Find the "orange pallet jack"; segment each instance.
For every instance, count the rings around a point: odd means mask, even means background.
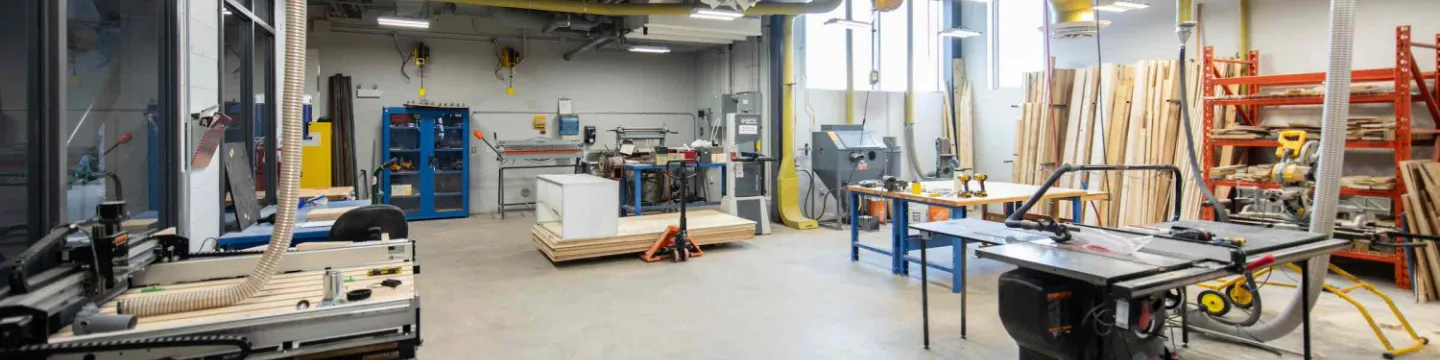
[[[678,227],[674,225],[668,226],[666,230],[646,252],[639,256],[644,262],[659,262],[668,256],[675,262],[681,262],[686,261],[690,258],[704,256],[698,245],[689,240],[687,228],[687,215],[686,204],[687,184],[691,176],[683,176],[686,171],[686,163],[695,163],[695,160],[674,160],[666,163],[667,174],[671,163],[680,163],[681,182],[680,189],[681,198],[679,206],[680,219]]]

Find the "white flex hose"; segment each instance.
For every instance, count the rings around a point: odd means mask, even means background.
[[[281,123],[283,127],[281,159],[278,181],[278,202],[272,239],[263,254],[257,266],[244,282],[225,288],[150,296],[121,301],[116,308],[119,313],[145,316],[206,309],[227,306],[251,297],[265,286],[275,272],[292,239],[297,207],[297,191],[301,158],[300,143],[302,115],[301,99],[304,78],[307,19],[306,0],[287,0],[285,8],[286,18],[284,59],[285,67],[281,105]]]
[[[1330,59],[1326,77],[1322,130],[1319,150],[1320,158],[1317,171],[1315,196],[1309,232],[1332,235],[1340,188],[1340,177],[1344,154],[1344,144],[1349,108],[1355,9],[1355,0],[1332,0],[1331,5]],[[1238,337],[1262,341],[1270,341],[1288,334],[1301,324],[1302,316],[1301,295],[1307,296],[1312,307],[1317,301],[1324,284],[1324,274],[1328,272],[1329,255],[1316,257],[1308,261],[1306,271],[1310,292],[1306,294],[1299,294],[1273,319],[1259,326],[1240,328],[1220,324],[1206,316],[1190,316],[1190,323],[1195,326]]]

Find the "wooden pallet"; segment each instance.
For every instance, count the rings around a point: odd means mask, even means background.
[[[304,310],[296,310],[297,303],[302,300],[309,301],[313,306],[318,305],[323,298],[323,282],[324,271],[307,271],[275,275],[260,292],[250,298],[229,306],[202,310],[142,317],[138,319],[137,330],[151,330],[238,320]],[[366,288],[373,290],[371,299],[365,301],[398,299],[416,296],[412,263],[396,261],[340,269],[351,281],[345,283],[344,291]],[[114,314],[119,301],[148,296],[217,289],[241,283],[244,279],[228,279],[166,285],[142,289],[130,289],[100,307],[100,313]],[[368,269],[398,267],[402,272],[392,275],[367,276]],[[380,282],[387,279],[398,279],[403,284],[395,288],[379,286]],[[67,327],[53,335],[60,338],[73,336],[71,329]]]
[[[558,235],[559,223],[535,224],[532,228],[532,243],[553,262],[560,262],[597,257],[644,252],[655,242],[669,225],[678,225],[679,214],[675,213],[620,218],[617,236],[602,238],[578,240],[561,240]],[[755,222],[713,210],[690,211],[687,218],[688,233],[692,241],[701,245],[750,240],[754,238]]]

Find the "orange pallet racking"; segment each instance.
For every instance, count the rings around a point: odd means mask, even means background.
[[[1235,106],[1238,120],[1245,125],[1259,126],[1260,107],[1323,104],[1324,96],[1258,96],[1261,86],[1298,86],[1323,84],[1326,73],[1259,75],[1259,51],[1250,51],[1243,60],[1214,58],[1214,48],[1206,46],[1203,56],[1204,113],[1203,118],[1203,173],[1212,192],[1218,186],[1270,189],[1279,188],[1276,184],[1258,183],[1223,180],[1210,180],[1210,171],[1216,164],[1215,152],[1218,147],[1233,147],[1241,151],[1252,148],[1276,147],[1279,143],[1274,139],[1234,140],[1212,139],[1210,135],[1215,127],[1216,106]],[[1395,140],[1378,141],[1374,140],[1347,141],[1346,149],[1391,149],[1396,159],[1396,186],[1391,190],[1370,190],[1342,188],[1341,195],[1387,198],[1392,202],[1392,213],[1398,219],[1402,208],[1400,200],[1406,186],[1401,180],[1399,162],[1411,159],[1414,134],[1436,132],[1432,130],[1412,129],[1411,103],[1423,101],[1433,119],[1440,119],[1440,92],[1428,86],[1425,80],[1433,79],[1440,88],[1440,72],[1422,73],[1413,55],[1412,47],[1430,48],[1436,52],[1436,68],[1440,70],[1440,49],[1412,42],[1409,26],[1398,26],[1395,35],[1395,67],[1351,71],[1352,82],[1394,82],[1394,91],[1380,94],[1356,94],[1351,96],[1350,103],[1388,103],[1394,105],[1396,128]],[[1361,251],[1348,250],[1334,254],[1340,257],[1393,264],[1397,287],[1409,288],[1410,280],[1404,253],[1398,249],[1393,252]],[[1222,77],[1215,63],[1238,63],[1244,65],[1247,76]],[[1246,96],[1236,96],[1228,86],[1244,87]],[[1226,98],[1215,98],[1218,86],[1226,94]],[[1436,160],[1440,162],[1440,149],[1436,150]],[[1436,43],[1440,43],[1440,34],[1436,34]],[[1440,137],[1436,137],[1436,145],[1440,147]],[[1412,94],[1412,86],[1419,94]]]

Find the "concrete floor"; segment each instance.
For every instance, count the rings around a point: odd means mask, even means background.
[[[422,302],[423,359],[449,359],[1008,359],[1016,357],[1015,346],[996,314],[995,279],[1011,266],[984,260],[970,261],[969,339],[959,339],[959,296],[951,294],[947,272],[930,273],[932,348],[922,349],[919,268],[910,279],[889,274],[887,258],[863,251],[859,263],[848,260],[847,232],[828,230],[795,231],[776,225],[774,234],[757,238],[754,242],[706,248],[706,256],[681,264],[667,262],[647,264],[627,255],[552,265],[529,241],[532,216],[512,214],[507,221],[488,216],[412,223],[411,235],[418,243],[423,272],[418,281]],[[1323,359],[1379,358],[1383,348],[1354,308],[1332,295],[1322,295],[1315,314],[1315,348]],[[1410,292],[1396,289],[1387,280],[1375,279],[1375,285],[1394,298],[1421,336],[1440,339],[1440,304],[1415,305]],[[1276,359],[1279,355],[1193,336],[1191,346],[1180,354],[1186,359]],[[1380,298],[1366,294],[1355,296],[1367,305],[1395,344],[1409,343]],[[1272,303],[1288,302],[1294,291],[1272,286],[1261,290]],[[1404,358],[1440,359],[1439,344]],[[1299,350],[1299,331],[1272,344]],[[888,231],[863,234],[867,242],[882,243]],[[1275,313],[1282,305],[1272,305],[1266,313]]]

